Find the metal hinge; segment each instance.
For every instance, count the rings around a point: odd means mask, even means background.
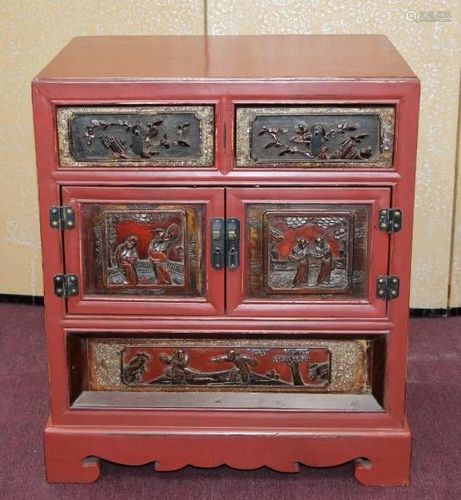
[[[54,276],[54,291],[56,296],[66,298],[80,295],[79,294],[79,283],[77,275],[72,274],[68,275],[63,275],[59,274]]]
[[[52,206],[49,211],[50,217],[50,224],[51,228],[59,230],[72,229],[75,227],[75,212],[72,207],[60,206]]]
[[[389,300],[397,298],[399,296],[400,286],[400,281],[399,277],[395,276],[379,276],[377,279],[377,293],[378,297],[384,300]]]
[[[379,228],[380,230],[388,233],[392,233],[400,231],[402,227],[402,218],[403,214],[401,209],[381,209],[379,213]]]

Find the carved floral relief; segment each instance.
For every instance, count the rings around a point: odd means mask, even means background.
[[[58,135],[60,162],[62,166],[73,167],[88,167],[107,166],[111,167],[148,166],[212,166],[214,157],[214,110],[212,106],[149,106],[127,107],[63,107],[57,109]]]
[[[241,107],[237,109],[237,119],[236,161],[237,167],[266,166],[291,167],[295,166],[350,167],[366,166],[380,168],[390,168],[392,164],[394,129],[394,109],[390,107],[362,108],[343,108],[338,106],[329,108],[315,107],[269,107],[261,108]]]

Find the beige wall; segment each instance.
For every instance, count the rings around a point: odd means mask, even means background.
[[[122,35],[147,34],[204,34],[204,12],[202,0],[102,0],[5,0],[1,2],[0,33],[1,46],[0,57],[1,132],[0,139],[1,182],[0,187],[0,281],[0,293],[36,295],[42,294],[41,260],[38,223],[38,210],[30,90],[30,81],[74,36],[118,34]]]
[[[457,162],[458,167],[457,172],[457,177],[455,185],[455,208],[454,206],[455,215],[453,221],[452,259],[449,307],[461,307],[461,169],[460,165],[461,157],[461,87],[460,90],[460,103],[459,110],[458,133],[458,139]]]
[[[0,266],[0,293],[25,294],[40,294],[42,290],[37,210],[37,199],[29,84],[33,76],[75,35],[131,34],[221,34],[303,33],[384,33],[390,38],[422,80],[422,96],[418,164],[412,288],[412,307],[447,308],[454,204],[456,145],[458,114],[460,35],[461,10],[459,1],[403,2],[396,0],[382,0],[378,2],[356,2],[341,0],[142,0],[93,1],[49,0],[17,0],[3,2],[1,9],[1,115],[0,156],[2,176],[0,187],[0,261],[8,264]],[[457,236],[454,253],[458,252],[458,259],[452,267],[452,305],[461,305],[461,286],[459,282],[461,235],[461,203],[458,203]],[[447,23],[416,23],[405,20],[405,12],[409,10],[451,11],[452,21]]]

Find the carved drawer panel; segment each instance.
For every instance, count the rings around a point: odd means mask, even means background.
[[[102,401],[105,392],[107,401],[113,401],[116,392],[121,397],[127,393],[150,393],[149,401],[152,406],[162,406],[174,400],[176,405],[201,405],[207,402],[212,405],[216,395],[220,394],[222,405],[238,403],[239,397],[249,393],[260,396],[267,406],[273,404],[281,393],[297,395],[293,400],[299,402],[299,395],[321,394],[359,396],[374,396],[377,405],[382,403],[382,374],[378,373],[378,365],[372,367],[377,354],[383,354],[384,337],[339,338],[271,339],[254,338],[238,339],[209,339],[171,338],[164,339],[128,338],[80,338],[76,335],[70,337],[69,346],[70,356],[83,358],[82,364],[87,365],[88,380],[82,382],[80,370],[72,374],[75,397],[79,397],[82,392],[99,394],[93,397],[93,402]],[[148,397],[140,395],[138,401]],[[190,394],[182,400],[183,394]]]
[[[303,167],[326,168],[391,168],[393,155],[394,127],[394,107],[238,107],[236,114],[236,167],[272,167],[286,168]]]
[[[214,110],[212,106],[148,106],[120,107],[62,107],[57,109],[58,136],[60,164],[65,167],[147,167],[164,166],[187,167],[205,167],[214,165]]]

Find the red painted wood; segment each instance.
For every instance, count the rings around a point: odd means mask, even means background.
[[[127,78],[152,79],[184,78],[197,80],[218,78],[227,79],[296,78],[415,78],[413,71],[384,35],[335,35],[326,37],[322,35],[257,35],[208,37],[204,36],[126,36],[76,37],[40,73],[39,78],[52,80],[64,78],[68,81],[83,79],[92,82],[102,79],[122,80]],[[306,61],[305,53],[314,55]]]
[[[186,185],[194,185],[211,183],[224,185],[267,184],[275,180],[277,185],[296,185],[300,182],[317,183],[321,182],[377,184],[399,178],[396,172],[378,169],[372,171],[359,169],[332,170],[312,169],[288,171],[277,169],[275,178],[269,171],[233,169],[233,106],[246,103],[258,104],[271,103],[300,105],[346,103],[370,105],[394,104],[398,107],[400,101],[409,93],[418,92],[418,85],[415,80],[351,81],[281,81],[276,83],[269,81],[249,81],[244,83],[212,82],[207,86],[193,82],[182,83],[174,82],[163,83],[131,80],[127,82],[95,83],[90,84],[63,83],[58,80],[52,83],[37,79],[33,86],[47,97],[52,105],[117,104],[165,104],[173,102],[177,104],[216,104],[216,110],[225,120],[221,126],[227,130],[227,155],[221,154],[223,141],[217,141],[215,168],[200,169],[170,168],[150,170],[128,168],[111,172],[103,169],[87,169],[81,172],[71,168],[59,168],[55,152],[57,148],[54,119],[47,122],[46,134],[49,140],[55,143],[54,149],[48,151],[48,163],[41,168],[59,182],[98,183],[102,182],[135,183],[142,182],[150,185],[170,183]],[[406,169],[407,162],[400,162],[400,153],[397,143],[394,155],[394,169],[399,173]],[[227,102],[227,110],[224,114],[220,108]],[[224,179],[221,173],[228,173]]]
[[[64,240],[66,264],[66,273],[79,275],[81,285],[80,296],[68,299],[68,313],[136,314],[191,315],[221,315],[224,310],[224,271],[214,269],[211,265],[210,233],[209,229],[211,218],[224,216],[224,190],[220,188],[200,188],[192,189],[178,188],[169,190],[158,188],[137,188],[105,187],[101,188],[91,187],[66,187],[62,189],[63,203],[76,209],[76,229],[64,232]],[[98,296],[85,294],[83,283],[82,255],[82,228],[81,205],[85,203],[107,203],[107,202],[159,204],[201,204],[206,206],[206,223],[202,229],[206,243],[203,262],[201,264],[205,267],[206,287],[204,298],[178,297],[136,297]]]
[[[246,218],[246,206],[251,203],[263,203],[284,204],[303,202],[310,205],[323,204],[365,204],[371,207],[372,216],[368,230],[370,245],[367,270],[368,279],[368,299],[342,300],[323,300],[295,299],[288,297],[279,300],[271,299],[247,299],[244,292],[245,278],[250,272],[248,261],[248,240],[242,236],[242,263],[238,270],[234,271],[227,269],[227,313],[231,315],[273,317],[326,317],[331,318],[338,317],[355,318],[382,317],[386,315],[386,302],[376,297],[376,277],[387,274],[388,248],[388,235],[378,230],[379,210],[390,205],[390,190],[385,188],[323,188],[271,189],[236,188],[227,190],[227,216],[239,218],[241,222],[241,235],[247,235]]]
[[[412,74],[392,71],[387,64],[401,57],[386,43],[386,53],[395,54],[386,62],[386,74],[357,78],[374,59],[370,51],[368,59],[356,59],[355,76],[298,75],[296,79],[271,78],[235,79],[218,78],[216,73],[180,80],[127,74],[119,78],[91,78],[83,72],[69,78],[55,69],[73,65],[64,55],[52,72],[44,72],[32,83],[43,255],[48,355],[51,391],[51,416],[45,432],[47,478],[51,482],[93,482],[100,474],[100,458],[131,465],[158,461],[157,470],[174,470],[188,464],[210,468],[225,463],[237,468],[249,469],[267,465],[277,470],[295,472],[297,462],[313,466],[329,466],[364,457],[373,463],[355,463],[356,478],[365,484],[408,485],[411,435],[405,419],[405,392],[412,223],[419,95],[419,82]],[[69,202],[73,193],[95,199],[137,199],[139,192],[148,197],[154,187],[168,200],[207,200],[210,211],[206,217],[242,214],[243,201],[251,199],[293,200],[307,191],[317,200],[365,200],[378,208],[387,204],[404,210],[403,230],[390,238],[383,233],[373,231],[372,274],[395,274],[401,278],[400,297],[386,304],[377,300],[370,285],[369,300],[332,307],[321,304],[307,308],[298,304],[283,305],[242,303],[242,268],[234,274],[221,272],[211,269],[207,260],[208,288],[206,301],[171,301],[161,309],[145,301],[102,301],[89,298],[70,299],[67,311],[66,302],[53,294],[52,275],[79,269],[78,233],[53,231],[49,226],[48,209],[61,203],[61,194]],[[68,333],[153,335],[152,336],[189,334],[194,336],[231,334],[235,338],[244,338],[247,333],[284,337],[308,334],[352,336],[367,333],[387,336],[384,412],[367,413],[234,410],[162,409],[75,410],[70,405],[66,338]],[[393,169],[388,169],[234,169],[234,127],[235,105],[244,104],[396,105],[396,122]],[[160,168],[88,169],[60,168],[58,163],[55,114],[58,105],[157,104],[211,104],[215,106],[215,166],[208,168]],[[224,188],[228,188],[226,215]],[[225,315],[224,292],[229,312]],[[115,69],[118,62],[107,63]],[[353,66],[343,70],[354,73]]]
[[[127,427],[55,427],[49,422],[45,430],[45,452],[47,464],[47,478],[49,482],[70,482],[91,483],[99,478],[101,467],[100,459],[127,465],[142,465],[155,462],[154,468],[158,471],[171,471],[180,469],[188,465],[207,468],[225,465],[244,470],[256,469],[265,466],[277,471],[289,473],[298,472],[300,463],[311,467],[324,467],[335,466],[355,460],[354,469],[356,478],[365,485],[400,486],[409,485],[411,442],[411,435],[407,424],[401,429],[387,429],[378,433],[369,430],[349,431],[340,428],[299,430],[295,432],[285,430],[280,432],[273,429],[265,431],[249,429],[245,432],[233,429],[204,431],[176,432],[164,434],[158,429],[146,427],[131,428]]]

